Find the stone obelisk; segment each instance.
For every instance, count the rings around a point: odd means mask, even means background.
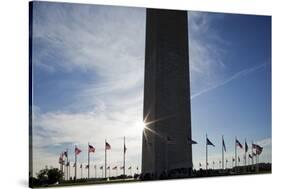
[[[151,9],[147,9],[146,16],[146,36],[145,59],[144,103],[143,116],[146,127],[143,132],[142,159],[142,175],[151,177],[156,179],[161,177],[166,178],[178,174],[185,176],[191,175],[192,165],[192,146],[190,142],[191,138],[191,121],[190,98],[189,58],[188,47],[188,26],[187,11]]]

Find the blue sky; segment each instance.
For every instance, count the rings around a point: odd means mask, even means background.
[[[86,163],[87,156],[85,152],[87,143],[93,144],[97,150],[93,157],[95,164],[103,165],[103,150],[105,137],[113,147],[109,154],[109,164],[113,166],[122,164],[122,137],[127,135],[127,165],[140,166],[141,155],[141,147],[144,64],[145,32],[145,9],[139,8],[34,2],[33,22],[32,60],[33,68],[33,122],[34,164],[35,172],[47,165],[58,166],[58,154],[67,148],[73,154],[73,145],[78,145],[83,151],[79,158],[79,162]],[[193,146],[193,161],[196,169],[200,161],[204,165],[205,153],[205,134],[208,133],[209,138],[217,147],[209,149],[209,159],[216,162],[220,159],[221,145],[221,135],[224,134],[227,147],[226,155],[230,160],[233,155],[235,135],[242,143],[246,137],[249,142],[253,140],[266,148],[259,161],[271,162],[271,18],[264,16],[256,16],[194,12],[189,12],[189,41],[191,80],[192,133],[193,137],[199,144]]]

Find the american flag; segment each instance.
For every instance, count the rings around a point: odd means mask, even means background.
[[[197,142],[188,137],[188,144],[197,144]]]
[[[75,147],[75,155],[77,155],[82,152],[79,148]]]
[[[214,147],[216,146],[207,138],[206,139],[206,144],[208,145],[210,145]]]
[[[256,150],[257,155],[260,155],[262,152],[263,148],[262,147],[257,149]]]
[[[125,143],[124,146],[124,153],[126,153],[127,149]]]
[[[105,142],[105,148],[106,150],[110,150],[111,148],[110,144],[107,142]]]
[[[59,164],[62,164],[63,162],[63,154],[61,154],[59,158]]]
[[[95,153],[93,152],[95,152],[95,148],[91,145],[88,146],[88,151],[91,152]]]
[[[223,148],[226,153],[226,146],[224,141],[224,137],[222,140],[222,142]]]
[[[241,143],[236,139],[236,146],[239,146],[242,150],[243,148],[243,147]]]
[[[246,140],[245,141],[245,152],[249,151],[248,150],[248,146]]]
[[[255,150],[256,148],[256,154],[259,155],[260,155],[263,149],[264,148],[256,144],[252,144],[252,146]]]

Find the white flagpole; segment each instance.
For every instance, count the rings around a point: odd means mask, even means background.
[[[81,164],[80,166],[81,166],[81,179],[83,178],[83,165]],[[82,166],[81,165],[82,165]]]
[[[78,179],[77,178],[77,159],[76,148],[76,144],[75,146],[75,175],[74,180]]]
[[[206,135],[206,171],[208,168],[208,150],[207,137],[207,133]]]
[[[67,159],[66,166],[67,164],[66,169],[66,179],[67,181],[69,176],[68,173],[68,166],[69,168],[68,161],[68,149],[66,149]]]
[[[106,154],[107,156],[106,143],[106,138],[105,140],[105,168],[104,166],[105,174],[105,178],[107,177],[107,173],[106,175],[107,169],[107,158]]]
[[[125,144],[126,146],[125,141],[125,135],[124,137],[124,144],[123,149],[124,147],[123,152],[124,150],[123,155],[123,167],[124,167],[123,171],[123,175],[125,175],[125,152],[126,154],[125,149],[126,148]],[[117,167],[117,169],[118,169],[118,168]]]
[[[235,135],[235,167],[237,167],[237,147],[236,140],[237,142],[237,137]]]
[[[89,145],[89,141],[88,143],[88,180],[90,177],[90,156]]]
[[[252,152],[252,159],[251,157],[252,161],[252,168],[254,164],[254,158],[253,145],[253,140],[252,142],[252,148],[251,146]]]
[[[246,144],[247,142],[245,137],[245,168],[247,165],[247,160],[246,156],[247,158],[247,154],[248,148],[246,152]]]
[[[71,164],[69,162],[69,180],[71,176]]]
[[[222,169],[224,169],[224,148],[223,143],[224,145],[224,138],[222,134]]]

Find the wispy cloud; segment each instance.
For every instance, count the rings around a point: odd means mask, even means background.
[[[40,153],[44,148],[46,153],[53,154],[56,161],[56,155],[59,154],[59,150],[65,150],[67,147],[72,153],[75,144],[82,148],[83,152],[81,162],[86,161],[85,153],[87,148],[86,145],[89,141],[94,145],[97,150],[95,154],[95,163],[99,163],[103,162],[104,144],[104,140],[107,139],[112,145],[112,150],[110,159],[121,162],[122,158],[123,136],[130,136],[127,140],[128,154],[132,155],[136,152],[140,153],[141,129],[135,121],[136,119],[127,114],[122,112],[113,114],[111,112],[106,118],[104,112],[98,113],[72,113],[54,112],[39,115],[34,118],[34,133],[33,137],[34,143],[34,148],[39,149]],[[139,159],[135,159],[131,163],[137,164]],[[44,157],[40,158],[44,160]]]
[[[236,73],[230,77],[220,82],[216,83],[215,84],[200,91],[196,93],[191,95],[191,99],[193,99],[199,96],[217,88],[227,84],[232,81],[237,79],[248,75],[251,74],[251,73],[263,68],[266,66],[266,63],[262,64],[260,64],[248,69],[245,69]]]
[[[229,53],[227,50],[231,44],[228,40],[223,38],[217,30],[212,26],[215,21],[223,19],[225,17],[221,14],[215,15],[209,13],[197,12],[189,12],[189,47],[190,67],[191,89],[191,95],[198,92],[221,80],[221,78],[228,64],[225,58]]]

